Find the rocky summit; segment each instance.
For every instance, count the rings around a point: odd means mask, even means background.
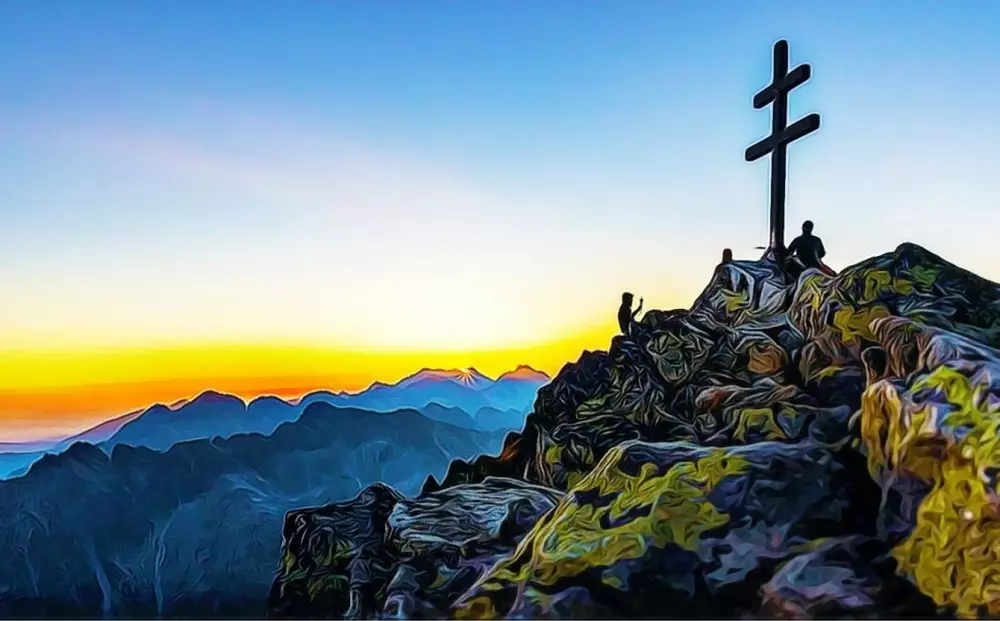
[[[608,351],[586,352],[541,390],[522,432],[509,434],[499,455],[454,461],[442,481],[429,477],[419,495],[410,499],[383,485],[371,486],[351,501],[290,512],[285,518],[282,556],[269,599],[270,617],[426,618],[845,617],[1000,616],[1000,288],[914,244],[906,244],[830,276],[809,269],[793,280],[768,261],[736,261],[718,267],[708,286],[689,310],[649,311],[628,335],[614,338]]]

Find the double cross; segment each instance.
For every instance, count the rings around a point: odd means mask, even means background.
[[[774,44],[772,82],[753,97],[754,109],[760,109],[772,103],[772,132],[769,136],[747,148],[745,154],[746,161],[751,162],[771,153],[770,224],[770,234],[768,254],[780,259],[784,251],[784,216],[787,162],[787,145],[818,129],[820,125],[820,116],[815,113],[809,115],[787,127],[787,108],[789,92],[809,79],[811,74],[811,65],[803,64],[788,72],[789,57],[787,40],[779,40]]]

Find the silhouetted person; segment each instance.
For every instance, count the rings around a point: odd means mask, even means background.
[[[807,268],[814,268],[823,270],[823,265],[821,260],[826,254],[822,241],[819,237],[812,235],[813,227],[813,223],[807,219],[802,226],[802,234],[794,239],[788,247],[787,251],[788,257],[796,256],[803,265]]]
[[[628,336],[630,333],[630,326],[642,309],[643,301],[641,297],[638,308],[633,312],[631,308],[633,300],[633,294],[626,292],[622,294],[622,303],[618,312],[618,321],[622,334]]]
[[[733,258],[733,254],[731,248],[725,248],[723,251],[721,264],[724,265],[732,262]]]

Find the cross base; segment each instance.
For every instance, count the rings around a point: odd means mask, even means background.
[[[764,254],[760,260],[766,262],[770,262],[780,266],[782,265],[786,254],[786,250],[783,246],[778,248],[770,247],[766,249]]]

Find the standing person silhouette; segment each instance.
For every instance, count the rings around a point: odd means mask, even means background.
[[[622,303],[618,312],[618,321],[622,334],[629,336],[630,332],[631,323],[635,321],[637,315],[642,311],[643,300],[641,297],[638,308],[634,311],[630,310],[634,298],[632,293],[626,292],[622,294]]]

